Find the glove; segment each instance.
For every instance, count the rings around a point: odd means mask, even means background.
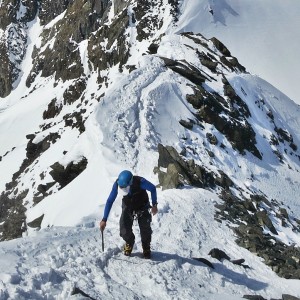
[[[102,220],[99,225],[101,231],[105,231],[104,230],[106,226],[106,221]]]

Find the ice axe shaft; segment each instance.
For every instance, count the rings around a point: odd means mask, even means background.
[[[102,244],[102,250],[104,253],[104,237],[103,230],[101,230]]]

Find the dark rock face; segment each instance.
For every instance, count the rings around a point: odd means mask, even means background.
[[[159,154],[158,167],[155,171],[158,175],[159,182],[163,190],[173,188],[177,188],[184,185],[191,185],[199,187],[213,187],[215,184],[213,174],[209,172],[200,166],[195,164],[192,160],[187,161],[183,159],[173,147],[168,146],[164,147],[162,144],[158,144],[158,150]],[[159,168],[167,169],[166,173]]]
[[[29,87],[39,72],[44,78],[55,74],[55,80],[61,79],[64,81],[78,78],[83,75],[83,70],[78,43],[90,37],[90,35],[100,27],[102,20],[105,16],[110,4],[108,0],[96,1],[86,1],[83,5],[81,0],[75,0],[73,1],[45,1],[41,6],[41,10],[40,14],[42,24],[46,24],[60,14],[65,12],[65,16],[60,20],[50,29],[43,32],[43,45],[45,44],[55,36],[55,41],[52,48],[48,47],[34,58],[34,66],[27,80],[27,86]]]
[[[55,97],[49,104],[47,109],[43,114],[43,119],[49,119],[53,118],[59,114],[62,108],[62,105],[57,105],[57,100]]]
[[[225,135],[231,143],[234,148],[238,150],[242,154],[244,154],[246,150],[250,152],[262,160],[262,156],[256,146],[256,142],[255,133],[247,119],[250,115],[248,107],[234,91],[226,79],[224,77],[224,94],[228,99],[223,98],[221,95],[214,93],[210,93],[204,90],[201,86],[197,87],[194,87],[195,95],[187,95],[187,99],[198,111],[197,116],[199,120],[212,124],[216,127],[216,129]],[[227,115],[229,119],[222,116],[223,115]]]
[[[0,14],[0,28],[4,30],[10,23],[16,22],[16,15],[20,4],[19,2],[21,1],[17,0],[11,0],[13,1],[7,0],[3,0],[1,5]]]
[[[160,1],[157,1],[157,3],[148,1],[146,0],[138,0],[136,8],[134,10],[134,17],[137,21],[138,22],[137,29],[137,40],[140,41],[150,36],[150,33],[148,33],[144,30],[149,26],[151,28],[158,28],[163,24],[158,24],[158,19],[157,17],[150,14],[147,17],[146,12],[147,12],[151,11],[158,3],[158,7]]]
[[[144,40],[152,36],[154,32],[160,29],[163,25],[162,21],[159,20],[157,12],[163,13],[162,2],[164,1],[160,0],[156,1],[142,0],[136,0],[137,5],[134,9],[134,13],[132,17],[133,17],[131,21],[136,24],[137,34],[137,40],[140,41]],[[168,0],[168,2],[173,19],[173,21],[178,21],[179,5],[180,5],[178,0]]]
[[[39,16],[41,20],[41,25],[45,25],[47,24],[56,17],[65,11],[69,5],[70,5],[75,1],[73,0],[64,0],[60,1],[58,0],[50,1],[52,0],[47,0],[45,1],[41,1],[40,11]]]
[[[86,88],[86,83],[84,79],[82,78],[78,78],[80,79],[75,80],[64,93],[63,96],[64,100],[64,104],[71,104],[73,103],[80,98],[80,97],[85,90]]]
[[[82,171],[84,171],[87,165],[87,160],[86,158],[82,158],[81,162],[75,163],[72,162],[65,167],[58,163],[58,162],[54,164],[51,166],[52,170],[50,173],[55,182],[58,182],[62,188],[64,187],[77,177]]]
[[[243,298],[251,300],[268,300],[263,297],[259,295],[244,295]]]
[[[85,109],[82,109],[82,110],[75,112],[74,113],[65,115],[63,118],[65,122],[65,127],[68,127],[77,128],[81,134],[82,133],[85,131],[84,121],[82,116],[85,111]]]
[[[99,69],[99,72],[119,63],[119,67],[121,71],[123,65],[127,62],[129,55],[129,48],[127,44],[126,39],[125,31],[129,24],[129,18],[126,10],[124,9],[120,14],[118,18],[114,19],[113,24],[109,27],[105,25],[100,28],[95,34],[91,36],[89,41],[88,48],[89,58],[95,69]],[[99,47],[94,47],[94,45],[103,44],[108,37],[108,42],[105,48]],[[110,51],[106,51],[110,49],[116,41],[117,45]],[[99,76],[99,82],[102,82],[104,80]]]
[[[7,48],[4,42],[0,42],[0,55],[1,59],[0,70],[0,97],[5,97],[9,95],[11,91],[12,87],[12,78],[11,73],[12,75],[10,62],[8,58],[8,53]]]
[[[124,64],[128,57],[128,50],[125,44],[125,38],[124,33],[128,23],[127,11],[124,9],[118,18],[114,19],[112,26],[108,27],[103,24],[111,4],[108,0],[96,1],[86,1],[83,6],[81,0],[56,2],[46,1],[42,8],[46,16],[42,16],[43,22],[47,23],[57,15],[65,11],[65,17],[57,23],[54,27],[43,33],[43,42],[44,44],[55,36],[56,37],[53,49],[47,48],[35,58],[33,69],[27,81],[27,86],[30,86],[36,75],[40,72],[45,77],[56,74],[56,79],[66,80],[79,78],[83,73],[78,45],[82,40],[88,40],[89,44],[88,48],[90,61],[96,69],[103,70],[120,62]],[[115,11],[124,6],[124,2],[120,3],[114,3]],[[108,39],[108,43],[106,49],[94,45],[99,45]],[[108,51],[115,41],[117,41],[118,47],[112,51]],[[103,81],[99,77],[99,82]],[[50,10],[50,14],[46,13]]]
[[[244,295],[243,298],[251,300],[269,300],[259,295]],[[270,300],[300,300],[300,298],[295,297],[291,295],[285,294],[284,295],[283,293],[282,298],[278,299],[273,299],[273,298]]]
[[[42,221],[44,217],[44,214],[39,217],[28,223],[27,222],[27,226],[32,227],[30,228],[35,228],[39,229],[41,226]]]
[[[3,192],[0,196],[0,224],[1,222],[0,229],[1,234],[0,237],[0,241],[3,241],[20,237],[23,235],[21,234],[27,230],[25,224],[26,218],[25,214],[26,210],[23,204],[23,199],[27,196],[28,190],[26,190],[19,193],[18,195],[11,199],[9,192]]]
[[[217,220],[227,220],[239,226],[234,229],[237,235],[237,244],[264,258],[266,264],[272,268],[279,276],[289,279],[300,279],[300,249],[293,246],[287,246],[269,234],[264,233],[264,228],[266,228],[275,236],[278,234],[270,218],[270,211],[278,217],[286,227],[292,227],[296,231],[300,232],[299,226],[297,226],[297,222],[290,217],[287,217],[287,213],[285,209],[281,208],[275,200],[271,202],[263,196],[255,195],[251,196],[251,199],[240,199],[235,196],[229,191],[223,191],[222,196],[224,204],[216,205],[217,211],[216,216]],[[269,209],[265,210],[267,206]]]
[[[231,56],[231,54],[227,47],[220,41],[216,38],[215,37],[211,38],[211,40],[217,49],[225,56]]]
[[[162,57],[165,63],[165,66],[171,69],[175,72],[186,78],[192,82],[197,85],[202,85],[200,84],[204,83],[207,78],[206,76],[201,73],[201,71],[186,62],[181,62]]]
[[[223,251],[219,249],[215,248],[211,250],[210,249],[209,255],[221,261],[223,259],[230,260],[230,257]]]
[[[36,15],[38,7],[38,1],[34,0],[17,0],[11,1],[5,0],[1,2],[0,13],[0,27],[6,34],[0,42],[0,55],[1,59],[0,68],[0,97],[5,97],[9,95],[13,87],[13,83],[18,79],[20,72],[20,65],[25,55],[27,46],[27,35],[26,31],[28,22],[32,21]],[[19,15],[21,4],[23,13]]]
[[[158,174],[159,183],[163,190],[168,189],[181,187],[185,185],[189,185],[204,188],[211,189],[217,186],[224,188],[226,190],[234,184],[227,175],[219,169],[219,174],[213,173],[198,165],[192,160],[187,160],[181,155],[176,151],[176,149],[170,146],[164,146],[160,143],[158,146],[159,157],[158,162],[158,167],[153,171]]]
[[[292,296],[292,295],[287,294],[283,294],[282,296],[282,300],[300,300],[300,298]]]

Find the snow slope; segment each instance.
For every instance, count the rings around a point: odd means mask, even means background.
[[[216,299],[242,299],[243,295],[261,295],[267,299],[273,298],[278,299],[285,293],[300,297],[299,281],[279,278],[257,257],[236,245],[231,231],[226,225],[216,222],[213,217],[215,203],[220,201],[215,194],[201,189],[186,189],[182,190],[171,190],[159,193],[159,214],[153,218],[153,258],[149,261],[140,258],[141,246],[136,223],[134,227],[137,239],[132,258],[124,257],[120,250],[122,243],[118,237],[118,221],[121,209],[116,209],[111,216],[105,235],[105,252],[101,251],[101,238],[97,223],[89,219],[77,227],[57,227],[42,230],[36,236],[0,243],[0,264],[1,268],[0,281],[0,299],[88,299],[82,293],[94,299]],[[248,269],[225,260],[221,262],[208,256],[208,252],[215,247],[222,249],[233,259],[244,258]],[[208,259],[213,265],[213,269],[192,257]]]
[[[175,32],[188,31],[199,32],[208,38],[215,36],[223,42],[231,51],[232,55],[238,57],[241,64],[245,66],[248,71],[258,75],[266,80],[283,92],[299,105],[300,99],[298,91],[298,83],[300,79],[298,52],[300,45],[300,38],[299,34],[300,22],[299,16],[300,12],[300,2],[296,0],[289,0],[285,1],[277,0],[254,1],[248,0],[191,0],[182,2],[182,15],[179,21],[179,25]],[[213,14],[209,13],[212,9]]]
[[[18,169],[26,153],[27,135],[37,132],[36,143],[51,132],[59,132],[61,137],[48,151],[44,152],[22,177],[18,185],[24,188],[50,182],[49,166],[58,160],[63,166],[84,156],[88,159],[87,169],[58,193],[56,185],[52,187],[53,193],[34,207],[32,201],[33,194],[29,192],[26,199],[28,222],[44,214],[41,231],[30,230],[24,238],[0,243],[0,299],[84,299],[83,292],[96,299],[241,299],[245,294],[260,295],[266,298],[281,298],[283,293],[300,297],[299,280],[288,280],[280,278],[255,255],[236,245],[233,231],[224,223],[214,220],[215,204],[221,201],[214,192],[188,187],[178,190],[158,191],[159,214],[153,218],[153,260],[145,261],[139,258],[141,247],[136,224],[137,241],[132,258],[126,258],[121,254],[122,241],[119,236],[120,196],[116,201],[112,209],[105,232],[105,252],[101,251],[101,238],[97,223],[101,220],[105,202],[112,185],[119,172],[125,168],[158,184],[158,178],[152,171],[157,164],[157,147],[158,142],[174,146],[178,151],[184,147],[191,149],[186,156],[213,171],[222,170],[240,187],[251,192],[263,193],[282,202],[292,216],[300,216],[299,196],[300,190],[299,159],[282,148],[284,163],[280,164],[265,138],[275,132],[271,122],[264,117],[271,108],[278,126],[286,129],[293,134],[295,144],[300,145],[299,116],[299,107],[281,92],[257,76],[237,74],[226,74],[237,94],[247,103],[251,113],[250,122],[254,124],[259,149],[263,155],[263,161],[248,153],[243,157],[233,149],[230,144],[212,125],[204,124],[204,129],[190,131],[179,125],[178,120],[193,118],[193,109],[184,97],[192,91],[188,80],[167,69],[160,58],[135,51],[131,61],[138,62],[136,69],[130,73],[119,73],[117,67],[108,71],[108,86],[97,86],[97,74],[84,65],[87,81],[86,98],[90,100],[87,112],[86,131],[80,135],[76,129],[65,128],[62,115],[56,118],[56,124],[44,131],[40,130],[42,113],[53,98],[61,99],[70,82],[57,82],[55,86],[53,77],[36,79],[36,89],[28,90],[23,82],[9,97],[0,102],[0,145],[1,165],[0,189],[4,190],[6,184]],[[157,54],[170,58],[182,59],[186,57],[202,69],[191,48],[195,44],[181,36],[170,34],[163,38]],[[191,1],[182,3],[183,16],[190,19],[187,25],[181,19],[179,29],[198,29],[198,18],[192,18],[190,7],[195,12],[202,12],[197,5],[205,2]],[[212,248],[222,248],[232,259],[243,258],[250,269],[235,265],[228,261],[219,262],[207,255]],[[300,246],[300,235],[276,222],[279,238],[288,245],[294,244]],[[213,132],[226,146],[226,151],[219,147],[205,146],[215,153],[214,159],[209,156],[204,147],[206,132]],[[30,40],[34,41],[41,29],[38,22],[34,22],[29,32]],[[211,90],[222,92],[221,75],[208,85]],[[192,258],[204,257],[213,263],[214,269]],[[65,105],[63,113],[71,112],[80,103],[76,102],[71,106]],[[230,0],[210,3],[217,5],[234,4]],[[23,65],[30,66],[30,52]],[[246,67],[254,65],[249,61],[242,62]],[[24,68],[24,79],[28,74],[30,69]],[[147,44],[141,43],[140,49],[145,49]],[[99,103],[95,99],[104,94]],[[86,45],[82,43],[82,54]]]

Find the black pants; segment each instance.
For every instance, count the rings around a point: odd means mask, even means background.
[[[133,245],[135,241],[135,236],[132,229],[133,225],[134,217],[132,209],[129,208],[124,205],[122,207],[122,213],[120,219],[120,235],[124,240],[124,241],[130,245]],[[152,217],[148,209],[146,209],[142,211],[139,211],[138,217],[137,219],[140,231],[141,239],[143,247],[149,247],[151,242],[152,231],[151,226]]]

